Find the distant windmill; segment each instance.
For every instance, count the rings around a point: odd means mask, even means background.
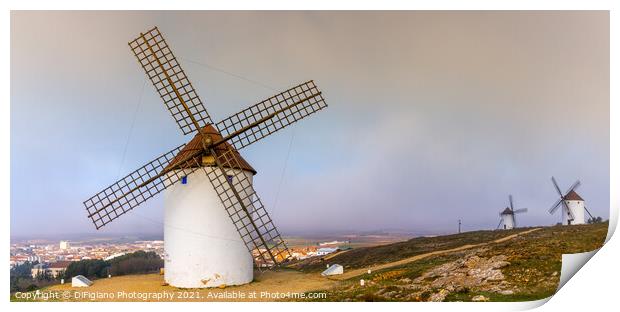
[[[498,230],[503,224],[503,229],[512,229],[516,227],[516,221],[515,214],[528,212],[528,208],[523,208],[515,210],[514,208],[512,195],[509,195],[509,207],[506,207],[500,214],[500,221],[497,227]]]
[[[585,206],[585,202],[583,198],[578,195],[575,191],[581,184],[578,179],[564,194],[561,190],[553,176],[551,179],[556,190],[560,197],[549,210],[549,213],[552,214],[562,205],[562,225],[568,225],[585,224],[585,211],[592,219],[592,216]]]
[[[260,140],[285,127],[326,107],[322,94],[312,81],[305,82],[278,94],[216,123],[212,121],[203,104],[159,30],[155,27],[128,43],[130,47],[183,134],[195,134],[190,141],[164,154],[123,178],[84,202],[89,217],[98,229],[111,222],[161,192],[164,196],[165,281],[172,286],[190,288],[245,284],[253,281],[253,262],[259,267],[274,267],[291,258],[289,251],[252,185],[253,175],[257,173],[248,162],[241,157],[239,150]]]

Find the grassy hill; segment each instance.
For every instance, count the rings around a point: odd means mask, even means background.
[[[418,238],[400,243],[346,252],[323,261],[322,266],[318,264],[319,260],[312,260],[297,264],[300,269],[311,271],[325,267],[324,262],[337,263],[346,267],[355,268],[404,258],[433,249],[433,247],[448,248],[455,245],[489,241],[502,236],[518,233],[524,233],[509,240],[428,257],[408,263],[349,278],[341,282],[338,286],[328,290],[327,301],[510,301],[525,301],[542,299],[552,295],[558,287],[561,267],[561,255],[590,251],[601,247],[607,234],[608,222],[589,225],[545,227],[525,234],[526,228],[510,231],[482,231],[432,238]],[[365,279],[365,287],[360,286],[360,279]]]

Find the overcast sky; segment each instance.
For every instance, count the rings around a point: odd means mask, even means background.
[[[142,32],[158,25],[215,121],[220,120],[279,91],[314,78],[330,107],[241,151],[243,155],[258,171],[254,185],[282,233],[386,230],[439,233],[456,232],[458,218],[463,220],[463,230],[494,229],[511,193],[519,206],[530,210],[517,218],[519,225],[548,225],[560,221],[560,214],[550,215],[547,211],[557,197],[549,178],[554,175],[565,189],[577,179],[583,181],[579,192],[592,214],[609,218],[609,20],[607,12],[574,12],[62,12],[13,12],[11,20],[11,235],[40,235],[96,232],[81,202],[155,157],[190,139],[183,136],[144,74],[126,43]],[[162,233],[163,201],[161,195],[103,228],[100,233]]]

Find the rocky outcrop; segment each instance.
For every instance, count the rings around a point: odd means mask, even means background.
[[[483,301],[487,301],[490,299],[482,295],[477,295],[472,298],[472,301],[477,302]]]
[[[434,289],[446,289],[450,291],[458,290],[464,287],[469,288],[473,288],[483,284],[489,281],[500,281],[504,280],[504,276],[500,269],[510,264],[504,255],[496,256],[486,259],[474,255],[469,257],[441,265],[426,272],[413,281],[417,283],[423,283],[430,280],[430,286]]]
[[[488,258],[480,257],[474,251],[457,260],[437,266],[425,272],[420,276],[412,280],[408,278],[399,279],[395,290],[386,291],[382,289],[373,294],[389,300],[395,299],[404,300],[429,301],[443,301],[450,293],[466,293],[471,294],[471,301],[488,301],[488,298],[476,293],[483,292],[493,292],[506,295],[514,293],[515,289],[506,281],[501,269],[510,265],[505,255],[499,255]]]

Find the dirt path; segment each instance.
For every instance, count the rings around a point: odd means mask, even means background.
[[[329,279],[344,280],[368,273],[368,269],[374,271],[388,268],[402,265],[428,257],[443,254],[474,248],[496,243],[501,243],[512,239],[518,236],[530,233],[542,229],[540,228],[534,228],[526,231],[514,234],[498,239],[488,242],[477,244],[470,244],[450,249],[434,251],[432,252],[421,254],[393,262],[383,264],[359,269],[351,270],[341,275],[334,276]]]

